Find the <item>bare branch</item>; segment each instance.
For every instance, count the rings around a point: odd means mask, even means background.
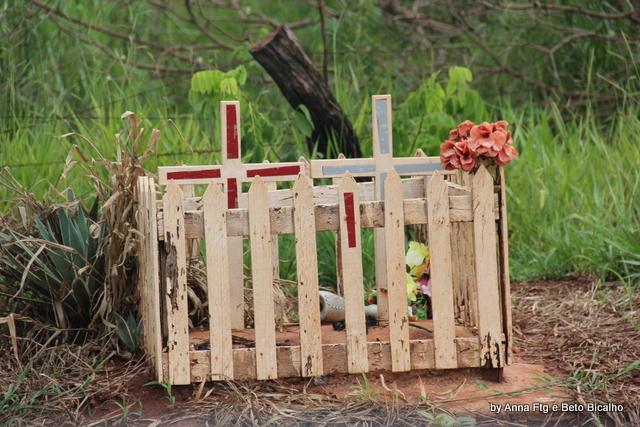
[[[530,3],[493,3],[489,1],[481,1],[484,5],[491,8],[500,9],[508,11],[515,11],[539,9],[540,10],[561,12],[578,14],[586,16],[594,17],[613,20],[622,19],[629,19],[640,24],[640,16],[636,10],[632,8],[630,11],[617,13],[613,14],[586,8],[582,8],[570,5],[566,5],[550,3],[545,3],[537,1]]]
[[[168,46],[160,42],[155,41],[142,38],[132,33],[128,34],[85,21],[79,18],[68,15],[57,8],[52,7],[44,3],[40,0],[30,0],[31,4],[54,15],[80,26],[88,29],[97,31],[109,36],[115,38],[128,42],[133,41],[141,45],[164,51],[168,53],[175,58],[185,62],[192,62],[191,58],[177,53],[174,51],[201,49],[203,45],[176,45]]]
[[[55,20],[53,20],[60,30],[74,39],[79,39],[83,42],[91,45],[97,48],[103,52],[108,56],[118,61],[123,59],[109,48],[109,47],[89,38],[79,35],[61,25]],[[129,62],[127,63],[137,68],[149,70],[159,73],[172,73],[193,74],[194,71],[201,68],[183,68],[162,66],[158,64],[153,64],[134,62]]]
[[[193,12],[191,4],[191,0],[185,0],[185,5],[191,19],[190,20],[200,31],[203,34],[215,44],[220,47],[227,50],[233,50],[233,47],[223,42],[216,37],[204,27],[200,24]]]

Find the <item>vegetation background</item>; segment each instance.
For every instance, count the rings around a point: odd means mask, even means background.
[[[162,134],[155,154],[143,165],[152,172],[159,165],[219,162],[217,102],[225,97],[242,100],[244,158],[248,161],[286,161],[310,154],[304,142],[311,128],[305,112],[293,110],[261,67],[249,55],[250,46],[281,24],[289,24],[318,69],[324,70],[333,93],[353,123],[365,155],[371,154],[370,95],[393,93],[395,155],[411,155],[418,147],[435,156],[449,129],[466,118],[476,121],[504,119],[510,122],[521,158],[507,168],[512,278],[520,280],[585,273],[632,282],[640,273],[640,136],[639,104],[640,14],[631,0],[559,0],[552,2],[345,0],[268,1],[202,0],[175,2],[162,0],[89,2],[78,1],[0,0],[0,84],[3,101],[0,105],[0,164],[10,168],[17,179],[42,200],[61,201],[68,187],[89,204],[96,190],[80,168],[62,175],[72,143],[84,147],[90,139],[108,159],[117,156],[113,136],[122,126],[121,113],[134,110],[148,128],[157,127]],[[194,72],[219,69],[218,79],[205,94],[190,85]],[[10,189],[0,190],[0,207],[6,212],[16,208]]]
[[[136,273],[133,187],[143,168],[153,173],[159,165],[216,163],[220,161],[218,102],[222,99],[241,100],[244,161],[285,161],[339,154],[332,147],[321,153],[306,143],[313,129],[305,108],[292,109],[270,77],[252,57],[249,49],[282,24],[288,25],[327,82],[358,135],[364,157],[371,155],[370,98],[374,94],[393,94],[394,155],[411,156],[418,147],[435,156],[448,131],[461,121],[509,121],[521,157],[507,167],[511,276],[514,281],[590,276],[554,282],[514,285],[515,345],[524,349],[521,357],[566,372],[552,382],[573,391],[577,401],[624,402],[628,414],[609,414],[620,425],[638,425],[640,413],[638,294],[640,273],[640,8],[636,0],[273,0],[0,0],[0,317],[0,335],[0,365],[0,423],[42,422],[55,415],[83,425],[105,401],[120,408],[103,419],[124,423],[142,413],[142,404],[127,386],[146,377],[143,357],[134,357],[142,334],[132,284]],[[278,395],[268,383],[263,389],[218,383],[207,404],[215,415],[254,422],[254,408],[263,408],[264,422],[277,420],[272,403],[295,404],[301,416],[340,420],[343,401],[312,403],[293,389]],[[333,236],[319,233],[321,284],[330,286],[336,280]],[[288,280],[296,276],[292,241],[280,239],[281,275]],[[363,233],[366,285],[373,286],[372,235]],[[190,303],[196,313],[206,300],[190,282]],[[388,407],[390,423],[400,415],[414,422],[416,413]],[[185,403],[203,392],[183,389],[182,399]],[[177,403],[170,384],[161,384],[170,403]],[[354,420],[363,420],[359,404],[351,407]],[[189,412],[207,408],[197,397]],[[436,406],[420,415],[433,421]],[[371,389],[366,379],[360,393]]]

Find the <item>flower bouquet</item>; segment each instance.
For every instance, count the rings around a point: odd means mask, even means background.
[[[512,136],[506,121],[498,121],[494,123],[483,122],[477,125],[467,119],[449,132],[449,138],[440,145],[440,159],[445,170],[460,170],[468,172],[475,172],[481,164],[488,166],[503,166],[518,157],[518,152],[513,146]]]

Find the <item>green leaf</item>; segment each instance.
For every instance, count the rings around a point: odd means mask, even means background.
[[[296,128],[301,134],[307,138],[309,138],[313,131],[313,125],[310,118],[310,114],[305,106],[301,105],[298,110],[294,111],[294,124]]]
[[[129,351],[133,353],[137,351],[140,339],[142,335],[142,323],[137,321],[131,312],[126,320],[119,314],[115,312],[116,320],[116,332],[121,342],[126,346]]]

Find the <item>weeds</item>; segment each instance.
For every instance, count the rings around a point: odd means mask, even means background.
[[[115,313],[116,321],[116,333],[121,343],[123,343],[130,353],[135,353],[138,349],[143,337],[143,325],[141,320],[137,320],[133,313],[130,312],[126,320],[119,314]]]
[[[67,204],[59,207],[55,207],[49,212],[34,212],[33,225],[18,229],[7,228],[0,231],[0,275],[5,281],[0,287],[6,295],[12,295],[8,302],[13,302],[13,309],[25,310],[23,300],[16,297],[24,297],[43,321],[48,320],[61,328],[76,327],[86,327],[93,321],[96,305],[100,298],[105,276],[105,254],[106,228],[97,221],[97,203],[89,213],[75,198],[73,192],[69,191]]]
[[[167,381],[162,382],[156,381],[149,382],[144,385],[146,386],[153,385],[157,385],[161,387],[165,390],[167,400],[168,400],[171,405],[175,405],[176,401],[176,398],[172,391],[172,383],[167,380]]]
[[[125,395],[121,400],[113,400],[114,403],[119,409],[122,414],[117,421],[117,423],[123,425],[127,425],[131,422],[131,418],[138,418],[142,416],[142,404],[139,402],[141,401],[129,403],[128,399]],[[137,409],[133,408],[137,405]]]

